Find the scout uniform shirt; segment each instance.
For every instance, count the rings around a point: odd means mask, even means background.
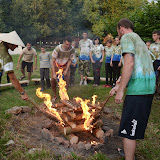
[[[66,50],[63,48],[63,44],[61,44],[57,46],[54,50],[52,54],[52,56],[55,60],[56,58],[56,63],[62,66],[67,64],[69,60],[73,61],[75,57],[75,49],[71,46],[72,47],[68,50]]]
[[[100,61],[102,58],[102,52],[104,49],[104,48],[102,44],[99,45],[95,46],[97,45],[93,45],[91,50],[92,52],[92,56],[94,61]]]
[[[112,54],[113,54],[113,47],[112,45],[109,49],[106,45],[104,48],[105,50],[106,60],[105,58],[105,63],[110,63]]]
[[[92,40],[89,39],[85,40],[83,39],[79,41],[80,54],[79,59],[80,60],[90,60],[90,51],[93,45],[93,44]]]
[[[20,54],[24,56],[23,57],[22,61],[29,62],[29,63],[33,62],[33,56],[36,55],[37,55],[36,50],[33,48],[32,47],[29,51],[26,46],[22,51],[22,54]]]
[[[4,72],[9,73],[9,72],[13,72],[13,62],[12,58],[9,54],[8,51],[2,41],[0,44],[0,70],[4,70]]]
[[[152,52],[157,60],[160,60],[160,43],[152,43],[150,46],[149,50]]]
[[[127,95],[139,95],[154,94],[155,92],[155,82],[156,80],[152,62],[151,57],[148,51],[148,49],[146,45],[139,36],[139,35],[133,32],[132,33],[128,33],[122,36],[121,40],[122,54],[122,55],[126,53],[130,53],[134,55],[134,65],[131,77],[128,83],[127,91]]]

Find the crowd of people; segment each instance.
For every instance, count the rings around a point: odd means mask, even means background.
[[[74,85],[74,78],[76,69],[78,65],[80,76],[80,81],[79,85],[87,85],[87,79],[90,74],[91,65],[93,69],[94,82],[93,86],[97,87],[100,83],[100,72],[103,61],[105,60],[106,84],[102,86],[107,88],[112,87],[112,88],[109,94],[112,96],[116,94],[115,99],[116,104],[122,103],[125,89],[127,86],[127,91],[124,102],[121,121],[118,135],[123,137],[123,142],[125,158],[127,160],[134,160],[136,145],[136,139],[144,139],[144,135],[148,120],[152,103],[154,93],[158,95],[157,99],[159,99],[160,93],[160,31],[153,31],[152,36],[154,43],[148,40],[145,44],[139,36],[139,35],[134,32],[133,24],[130,20],[123,18],[117,23],[117,31],[118,35],[114,40],[108,39],[106,43],[102,45],[99,37],[95,37],[93,41],[88,38],[88,33],[83,31],[83,39],[79,41],[80,54],[75,47],[76,44],[71,37],[65,37],[62,44],[55,47],[52,54],[46,51],[45,47],[41,45],[41,53],[39,54],[40,66],[41,91],[44,91],[45,87],[44,77],[47,83],[47,88],[52,88],[53,92],[53,101],[55,101],[57,97],[56,93],[57,77],[56,72],[61,68],[63,68],[63,78],[66,82],[67,88]],[[8,75],[13,85],[20,93],[23,100],[28,100],[28,96],[24,91],[16,77],[13,70],[13,62],[11,57],[8,52],[8,49],[14,50],[18,45],[25,47],[18,59],[17,69],[19,69],[20,61],[22,57],[21,70],[22,74],[21,81],[25,76],[25,68],[27,65],[28,79],[29,81],[31,78],[31,73],[33,69],[33,57],[35,57],[35,65],[34,69],[37,69],[37,52],[32,48],[30,43],[27,43],[26,48],[15,31],[7,34],[0,34],[0,66]],[[49,77],[50,71],[51,67],[51,83]],[[122,64],[123,65],[122,72],[121,70]]]

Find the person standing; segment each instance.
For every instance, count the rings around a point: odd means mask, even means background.
[[[104,47],[106,56],[105,62],[105,66],[106,80],[106,84],[102,86],[108,88],[112,86],[112,67],[110,65],[111,57],[113,53],[113,51],[112,40],[108,39],[110,40],[107,40],[106,46]],[[110,81],[108,83],[108,77],[110,77]]]
[[[73,61],[71,62],[70,69],[70,86],[74,86],[75,74],[77,66],[78,61],[79,57],[78,59],[79,56],[77,50],[76,52],[76,48],[75,50],[75,57]],[[76,47],[76,43],[74,40],[72,43],[72,47],[74,48]]]
[[[8,51],[8,49],[11,49],[13,51],[16,47],[20,46],[24,47],[24,44],[16,32],[17,31],[13,31],[9,33],[0,33],[0,65],[0,70],[2,70],[9,76],[10,80],[11,81],[13,85],[21,95],[21,98],[24,100],[28,101],[28,96],[25,92],[23,88],[21,86],[14,73],[13,66],[13,61],[11,56]]]
[[[53,92],[54,98],[53,96],[52,101],[55,101],[57,97],[56,94],[56,87],[57,77],[56,73],[61,67],[63,70],[64,80],[65,80],[67,84],[66,88],[68,88],[70,80],[70,67],[71,63],[74,59],[75,55],[75,49],[71,46],[72,38],[70,37],[65,37],[63,43],[63,44],[58,45],[54,50],[52,54],[52,62],[51,64],[52,68],[51,81],[51,85]]]
[[[93,86],[97,87],[100,83],[100,71],[104,57],[104,48],[102,44],[100,44],[100,38],[98,37],[97,36],[94,40],[94,45],[92,47],[90,54],[90,58],[92,63],[93,73],[94,78],[94,82]]]
[[[79,41],[80,54],[79,59],[79,70],[81,78],[80,83],[81,86],[83,83],[83,75],[85,75],[84,85],[87,85],[87,78],[90,74],[90,51],[93,45],[93,44],[92,40],[88,39],[88,34],[87,32],[83,32],[83,39]]]
[[[34,68],[36,71],[37,67],[37,54],[35,49],[33,48],[32,47],[30,43],[27,43],[26,47],[22,50],[22,52],[19,57],[17,67],[18,70],[19,68],[19,64],[21,60],[21,59],[23,55],[22,64],[21,62],[21,67],[22,77],[18,79],[21,80],[25,78],[25,68],[27,65],[28,79],[30,82],[31,78],[31,73],[33,70],[33,55],[35,58],[35,66]]]
[[[119,37],[116,37],[115,40],[116,45],[113,50],[113,55],[112,53],[111,59],[110,66],[113,67],[113,87],[114,87],[116,83],[116,79],[117,81],[120,75],[121,66],[122,62],[121,55],[121,49]]]
[[[117,82],[115,87],[110,91],[110,96],[116,94],[115,98],[115,102],[119,104],[123,102],[124,91],[127,85],[127,91],[123,105],[122,117],[121,119],[120,126],[118,134],[119,136],[123,137],[123,144],[125,155],[125,160],[134,160],[135,156],[136,144],[136,139],[144,139],[144,135],[148,120],[151,108],[153,97],[154,92],[155,94],[155,83],[156,79],[154,71],[151,57],[149,53],[146,45],[139,36],[139,35],[133,32],[133,24],[130,20],[123,18],[118,22],[117,26],[117,30],[118,34],[121,39],[122,55],[124,59],[124,63],[121,78]]]
[[[159,101],[160,99],[160,31],[153,31],[152,34],[152,36],[154,43],[151,44],[149,50],[150,48],[150,50],[154,55],[156,59],[154,62],[154,67],[156,74],[156,93],[157,97],[156,97]]]
[[[44,77],[46,79],[47,87],[47,89],[49,89],[51,85],[50,84],[50,80],[49,76],[51,65],[52,57],[50,52],[46,52],[46,50],[44,46],[42,46],[41,49],[41,53],[39,54],[40,64],[40,70],[41,86],[41,92],[44,91],[45,85]]]

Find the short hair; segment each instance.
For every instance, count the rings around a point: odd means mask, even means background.
[[[160,31],[158,30],[156,30],[151,33],[154,34],[160,35]]]
[[[117,37],[120,41],[119,36],[117,36],[116,35],[115,40]]]
[[[147,40],[149,41],[146,41],[146,43],[150,43],[151,45],[152,41],[151,40]]]
[[[106,43],[112,43],[112,40],[110,39],[106,41],[108,42]]]
[[[72,42],[72,38],[70,36],[66,36],[64,39],[64,43],[65,41]]]
[[[99,45],[101,43],[100,36],[99,38],[98,36],[94,38],[94,41],[98,39],[99,41]],[[96,43],[94,42],[93,42],[94,44]]]
[[[46,49],[47,48],[43,45],[42,44],[40,48],[42,48]]]
[[[27,42],[26,45],[31,44],[29,45],[33,45],[29,42]]]
[[[128,19],[124,18],[122,18],[118,23],[117,25],[120,30],[120,26],[125,28],[128,29],[134,30],[134,26],[132,22]]]
[[[83,31],[82,35],[84,33],[87,33],[88,35],[88,31]]]

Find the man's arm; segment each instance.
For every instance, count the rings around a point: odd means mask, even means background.
[[[13,85],[18,91],[21,95],[21,98],[24,100],[28,101],[29,97],[28,99],[28,96],[24,91],[16,77],[14,73],[15,72],[12,72],[8,73],[8,75]],[[22,94],[23,92],[23,96]]]
[[[112,62],[113,58],[113,54],[111,57],[110,66],[113,67],[113,63]]]
[[[90,51],[90,58],[92,63],[96,63],[95,62],[93,59],[92,55],[92,51]]]
[[[119,87],[117,89],[117,93],[115,98],[115,102],[117,103],[121,103],[123,100],[124,91],[129,81],[132,74],[132,73],[134,66],[134,55],[132,54],[126,53],[124,56],[124,65],[122,71],[121,79],[119,85]]]
[[[22,53],[19,57],[17,67],[18,70],[19,68],[19,64],[21,60],[22,56]]]
[[[55,58],[52,57],[51,67],[52,67],[53,78],[56,79],[57,79],[55,69]]]
[[[35,66],[34,68],[36,71],[37,67],[37,55],[35,55]]]

